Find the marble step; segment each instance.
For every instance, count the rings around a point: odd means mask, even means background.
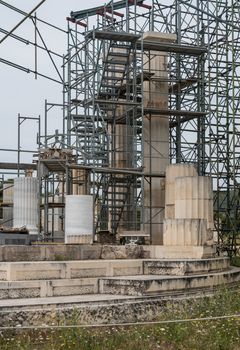
[[[221,271],[229,269],[229,258],[214,258],[210,259],[132,259],[94,260],[64,261],[60,262],[56,261],[26,262],[0,262],[0,280],[5,281],[45,280],[56,279],[64,279],[87,278],[120,276],[139,275],[183,275],[207,273],[214,271]]]
[[[101,278],[99,282],[99,289],[100,293],[109,294],[132,295],[136,296],[151,295],[162,295],[171,292],[184,291],[187,293],[190,291],[202,289],[212,289],[225,284],[233,284],[240,281],[240,268],[232,268],[227,271],[219,272],[215,272],[204,274],[181,276],[151,275],[117,277]]]

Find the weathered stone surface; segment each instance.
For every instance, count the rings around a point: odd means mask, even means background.
[[[10,308],[4,308],[4,312],[1,312],[0,326],[32,326],[45,325],[72,324],[72,322],[83,325],[92,324],[102,324],[144,321],[153,321],[159,318],[159,315],[172,309],[176,310],[177,309],[181,310],[181,308],[189,303],[189,299],[179,298],[166,298],[146,299],[148,298],[138,300],[136,299],[126,299],[127,302],[119,298],[112,301],[112,299],[106,297],[104,302],[100,302],[93,300],[78,304],[74,304],[68,303],[64,305],[48,305],[44,307],[34,306],[31,309],[29,306],[13,310]]]
[[[18,262],[0,263],[0,277],[2,281],[41,281],[45,280],[50,281],[65,279],[92,278],[110,276],[126,276],[139,274],[143,274],[143,260],[139,259],[120,259],[106,260],[100,259],[102,260],[82,260],[76,261],[54,262],[45,261],[39,262]]]
[[[25,260],[34,261],[45,260],[45,251],[44,247],[38,246],[4,246],[0,247],[2,250],[2,261],[27,261]]]
[[[143,258],[143,246],[138,245],[134,246],[136,245],[125,245],[126,253],[128,259],[136,259]]]
[[[102,247],[101,259],[126,259],[127,257],[125,246],[120,246],[116,247],[116,246],[107,245]]]
[[[216,251],[214,250],[214,246],[167,246],[157,245],[155,246],[145,246],[143,247],[144,251],[144,254],[147,254],[147,252],[150,252],[150,258],[159,259],[195,259],[212,258],[216,255]]]
[[[209,231],[207,227],[207,219],[164,219],[164,229],[163,238],[164,246],[201,246],[206,244],[208,240],[207,239],[207,232]],[[212,240],[211,243],[212,245]]]
[[[68,245],[60,244],[58,245],[47,245],[25,246],[0,246],[0,256],[3,262],[18,261],[58,261],[81,260],[110,259],[124,259],[155,258],[163,259],[166,258],[203,258],[212,257],[214,253],[213,246],[186,246],[188,247],[180,246],[152,246],[128,245],[122,246],[108,245],[104,246],[98,245]]]
[[[81,248],[81,260],[95,259],[99,259],[101,258],[102,246],[100,245],[82,245]]]
[[[11,245],[4,246],[0,246],[0,261],[55,261],[76,260],[99,259],[101,255],[102,245],[83,245],[53,244],[55,245],[47,244],[42,244],[40,245],[34,245],[30,246],[26,245],[22,246],[18,245],[10,246]]]
[[[229,258],[218,258],[208,259],[199,259],[166,260],[168,259],[160,260],[149,260],[143,261],[143,269],[145,275],[179,275],[177,276],[195,274],[212,272],[215,271],[222,271],[230,269],[230,262]]]
[[[102,259],[138,259],[143,257],[143,247],[138,245],[131,245],[115,246],[107,245],[102,247],[102,251],[101,256]]]
[[[87,294],[91,294],[98,293],[98,278],[81,278],[79,279],[41,280],[21,281],[14,281],[8,282],[4,281],[0,281],[0,299],[13,299],[22,298],[45,297],[59,296],[63,295],[67,296],[72,295]]]

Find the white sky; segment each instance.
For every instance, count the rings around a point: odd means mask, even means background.
[[[40,77],[35,81],[34,75],[25,73],[0,62],[0,137],[0,148],[17,148],[17,117],[18,113],[24,116],[36,117],[40,114],[43,119],[44,113],[44,101],[46,98],[49,102],[62,103],[62,86]],[[105,0],[93,0],[89,1],[77,0],[64,0],[60,1],[52,0],[47,0],[37,11],[38,17],[62,28],[66,30],[67,26],[66,17],[73,11],[81,10],[85,8],[93,7],[104,4]],[[34,47],[17,41],[9,36],[0,46],[0,58],[8,60],[34,70]],[[41,33],[49,48],[61,54],[66,54],[67,42],[63,35],[59,35],[54,29],[39,26]],[[0,28],[6,30],[11,30],[24,16],[15,12],[0,4]],[[21,129],[22,133],[22,140],[21,144],[23,149],[32,149],[36,142],[37,123],[30,121],[26,121]],[[34,41],[34,26],[29,18],[13,33],[29,40]],[[24,0],[6,0],[4,1],[26,12],[30,12],[41,0],[35,0],[30,1]],[[40,72],[48,74],[53,72],[50,60],[47,56],[39,52],[39,64],[38,68]],[[17,154],[10,152],[4,152],[0,151],[0,161],[17,161]],[[52,120],[52,129],[61,128],[56,124],[61,120],[61,116],[56,114],[61,112],[57,109]],[[32,158],[29,154],[21,155],[21,161],[26,162],[31,162]],[[0,32],[0,39],[5,35]]]

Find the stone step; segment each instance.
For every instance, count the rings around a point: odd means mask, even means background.
[[[10,262],[0,263],[0,280],[5,281],[24,281],[65,279],[88,278],[93,278],[109,276],[123,276],[143,274],[143,260],[139,259],[132,260],[124,259],[119,260],[101,260],[69,261],[57,262],[53,261],[41,262]]]
[[[143,261],[143,270],[145,275],[184,275],[199,274],[213,272],[228,270],[230,267],[230,259],[226,257],[218,257],[220,258],[200,259],[175,259],[147,260]]]
[[[10,281],[12,282],[2,281],[0,283],[0,299],[6,299],[29,298],[43,297],[62,296],[78,295],[89,294],[94,294],[98,293],[98,278],[84,278],[80,279],[66,279],[44,280],[18,281]]]
[[[229,258],[213,258],[211,259],[181,259],[177,260],[165,259],[125,259],[103,260],[90,260],[68,261],[56,262],[58,261],[24,262],[4,262],[0,263],[0,280],[5,281],[45,280],[56,279],[67,279],[84,278],[101,277],[124,276],[143,274],[148,275],[183,275],[207,273],[215,271],[221,271],[229,269]]]
[[[230,270],[222,272],[214,272],[200,275],[182,276],[147,275],[137,276],[101,278],[99,282],[99,289],[100,293],[109,294],[132,295],[138,296],[147,295],[162,295],[171,292],[184,291],[187,293],[192,290],[207,289],[212,289],[225,284],[232,284],[240,281],[240,268],[231,268]]]

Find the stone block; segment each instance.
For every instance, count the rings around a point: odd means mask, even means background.
[[[165,33],[153,31],[148,31],[144,33],[143,34],[143,40],[147,41],[166,42],[174,42],[178,39],[177,38],[176,34],[169,33]]]
[[[35,261],[44,260],[45,258],[45,253],[44,249],[40,246],[3,246],[2,259],[2,261],[23,261],[28,260]]]
[[[126,250],[126,246],[115,246],[107,245],[102,247],[101,259],[126,259],[127,257]]]
[[[84,260],[99,259],[101,258],[102,246],[100,245],[82,245],[81,248],[81,259]]]

